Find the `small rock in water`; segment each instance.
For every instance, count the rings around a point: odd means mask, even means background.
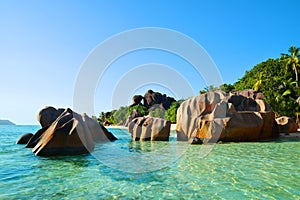
[[[31,133],[27,133],[23,135],[18,139],[19,140],[15,143],[18,144],[27,144],[30,139],[32,138],[33,134]]]
[[[194,137],[192,139],[191,137],[188,141],[189,144],[203,144],[203,142],[200,138]]]

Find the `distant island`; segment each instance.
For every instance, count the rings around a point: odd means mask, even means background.
[[[16,125],[16,124],[8,120],[0,120],[0,125]]]

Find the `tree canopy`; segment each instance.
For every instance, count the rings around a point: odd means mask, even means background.
[[[233,84],[227,84],[225,83],[217,87],[213,86],[208,86],[201,90],[199,94],[211,91],[221,90],[227,93],[233,90],[240,90],[252,89],[264,93],[264,99],[271,107],[278,117],[284,115],[293,117],[300,112],[300,106],[297,100],[300,96],[298,73],[300,70],[300,65],[299,61],[300,57],[300,49],[292,45],[289,49],[289,54],[282,53],[280,57],[276,58],[270,58],[256,65],[250,70],[245,72],[244,76],[239,79]],[[106,121],[112,124],[124,124],[127,118],[132,111],[133,110],[138,110],[142,116],[150,114],[150,116],[164,118],[174,123],[176,122],[177,109],[184,100],[178,100],[180,101],[173,102],[169,109],[165,111],[157,108],[149,112],[145,106],[141,105],[137,105],[132,107],[124,106],[110,112],[105,113],[101,112],[98,120],[102,122]]]
[[[299,104],[297,104],[296,99],[299,97],[300,93],[299,89],[297,85],[299,81],[293,77],[297,77],[294,70],[287,70],[287,68],[290,64],[287,54],[282,54],[281,57],[267,60],[258,64],[248,71],[246,71],[245,75],[237,81],[234,85],[235,90],[253,89],[259,91],[263,92],[266,101],[271,107],[277,116],[284,115],[294,117],[299,110]]]
[[[294,71],[295,75],[296,87],[298,87],[298,72],[300,69],[300,65],[299,61],[300,55],[300,48],[294,47],[296,46],[291,46],[289,49],[289,53],[291,54],[281,54],[282,56],[281,58],[285,61],[286,65],[286,71],[289,71],[290,69]]]

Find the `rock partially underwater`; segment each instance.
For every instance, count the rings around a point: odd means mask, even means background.
[[[17,140],[16,144],[27,144],[29,140],[33,137],[33,134],[31,133],[27,133],[23,135]]]
[[[277,137],[279,136],[277,128],[276,130],[275,114],[263,100],[253,98],[249,95],[251,97],[245,97],[245,95],[238,95],[234,94],[227,96],[227,94],[223,92],[209,92],[189,99],[182,103],[177,112],[177,124],[176,128],[177,134],[177,140],[182,141],[188,141],[193,144],[198,144],[221,141],[226,142],[238,142],[255,141]]]
[[[75,112],[70,109],[56,109],[52,107],[46,107],[39,112],[38,116],[38,120],[41,124],[42,128],[37,131],[29,140],[26,145],[27,148],[33,148],[32,151],[35,155],[39,156],[68,155],[75,155],[88,153],[93,151],[96,142],[109,142],[118,139],[111,133],[102,125],[95,120],[91,118],[85,114],[81,115]]]
[[[298,127],[296,122],[293,118],[285,116],[281,116],[283,117],[276,118],[276,121],[278,125],[278,129],[280,133],[293,133],[297,132]]]
[[[156,118],[148,116],[144,117],[138,117],[134,119],[129,123],[128,128],[129,133],[130,132],[131,136],[134,141],[167,141],[169,140],[170,132],[171,122],[160,118]]]

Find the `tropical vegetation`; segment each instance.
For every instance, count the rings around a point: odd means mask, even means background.
[[[300,53],[299,48],[292,46],[289,50],[289,54],[281,54],[280,58],[269,59],[253,67],[250,71],[246,71],[245,75],[233,84],[235,90],[253,89],[260,92],[263,92],[265,100],[271,107],[278,117],[284,115],[294,117],[299,111],[299,105],[296,101],[300,94],[300,90],[298,86],[299,82],[298,78],[299,64],[299,59]]]
[[[210,91],[221,90],[227,93],[237,89],[239,91],[247,89],[252,89],[258,92],[262,92],[264,95],[264,99],[271,107],[277,116],[286,116],[295,117],[300,111],[300,106],[296,99],[299,99],[300,95],[299,81],[298,74],[300,70],[300,65],[299,61],[300,57],[300,48],[292,46],[288,50],[288,54],[283,53],[277,58],[270,58],[256,65],[250,70],[245,72],[245,74],[233,84],[229,84],[225,83],[217,87],[213,86],[208,86],[201,90],[200,94]],[[147,108],[141,104],[132,107],[128,106],[123,106],[116,110],[105,113],[104,112],[100,113],[98,120],[103,123],[105,121],[111,124],[125,124],[127,118],[133,110],[137,110],[143,116],[148,114],[153,117],[157,117],[166,119],[176,124],[176,119],[177,109],[184,100],[179,100],[171,104],[170,108],[166,110],[157,108],[148,112]]]

